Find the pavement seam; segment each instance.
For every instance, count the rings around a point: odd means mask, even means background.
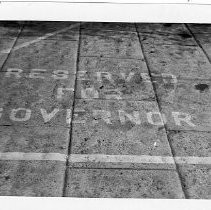
[[[203,47],[198,39],[197,39],[195,35],[187,24],[185,24],[186,27],[193,37],[196,42],[203,52],[210,63],[211,63],[211,57],[210,59],[207,53]]]
[[[93,32],[97,31],[97,32],[103,32],[101,33],[106,32],[115,32],[113,33],[117,32],[124,33],[130,33],[128,34],[132,33],[136,33],[136,31],[132,31],[122,30],[108,29],[98,30],[100,31],[98,31],[97,27],[96,29],[94,28],[95,29],[89,28],[82,28],[82,30],[86,31],[83,33]]]
[[[143,61],[143,59],[141,58],[134,58],[130,57],[132,58],[128,57],[123,58],[125,57],[114,57],[104,56],[100,56],[92,55],[94,56],[90,55],[81,55],[80,58],[94,58],[107,59],[122,60],[130,60],[139,61]]]
[[[68,157],[71,153],[71,146],[73,134],[73,129],[74,123],[73,125],[74,115],[74,111],[76,98],[77,80],[77,71],[79,71],[79,63],[80,55],[81,37],[81,23],[79,23],[79,33],[78,46],[77,51],[76,68],[76,72],[74,88],[74,93],[72,107],[71,119],[69,137],[68,154],[67,153]],[[63,188],[62,193],[62,197],[66,197],[66,190],[68,182],[68,174],[69,162],[67,158],[66,162],[66,166],[64,176]]]
[[[166,130],[169,132],[194,132],[199,133],[197,132],[206,133],[211,133],[211,131],[207,131],[197,130],[183,130],[171,129]]]
[[[146,56],[144,50],[143,43],[142,45],[140,34],[138,32],[137,24],[135,24],[136,30],[139,40],[139,41],[141,48],[142,52],[147,68],[149,72],[150,79],[152,78],[152,74],[151,73],[149,64]],[[186,199],[189,198],[188,194],[186,192],[185,188],[184,188],[182,180],[183,180],[181,174],[180,175],[178,164],[177,166],[176,162],[174,158],[175,163],[176,171],[180,182],[181,188]],[[175,155],[171,144],[169,140],[167,131],[167,127],[164,123],[164,127],[166,135],[168,142],[171,152],[173,159]],[[159,101],[156,90],[155,86],[152,81],[152,84],[154,92],[158,107],[158,108],[161,113],[161,109],[162,110],[160,106]]]
[[[105,31],[93,31],[89,30],[89,31],[85,29],[81,29],[84,31],[81,33],[82,37],[88,36],[93,37],[108,37],[112,38],[115,36],[111,35],[106,35],[105,32],[110,32],[114,33],[119,32],[121,36],[122,35],[123,37],[121,38],[125,39],[129,39],[131,38],[127,36],[129,35],[133,35],[132,34],[136,35],[136,31],[132,32],[134,31],[120,31],[122,30],[116,31],[112,30],[108,31],[109,30]],[[100,34],[95,35],[97,34],[93,35],[92,33],[94,32],[98,32]]]
[[[79,167],[71,166],[71,169],[86,170],[115,170],[130,171],[163,171],[170,172],[168,171],[175,172],[176,172],[176,170],[172,168],[167,169],[163,168],[159,169],[161,168],[134,168],[126,167],[128,168],[124,167],[126,168],[118,167],[108,167],[104,168],[96,167]]]
[[[155,44],[153,43],[154,46],[175,46],[175,45],[183,47],[188,47],[195,48],[199,46],[195,45],[187,45],[176,43],[178,44],[166,44],[168,43],[162,44],[157,44],[159,43]],[[152,43],[146,43],[146,45],[152,45]]]
[[[133,102],[143,102],[141,101],[146,102],[155,102],[157,101],[153,98],[149,98],[151,97],[148,98],[135,100],[136,99],[118,99],[118,102],[124,101]],[[110,102],[116,101],[116,99],[112,99],[100,98],[94,98],[90,99],[88,98],[76,97],[77,100],[93,101],[112,101]]]

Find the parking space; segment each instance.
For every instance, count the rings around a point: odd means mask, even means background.
[[[183,24],[84,23],[70,22],[34,22],[10,23],[0,22],[0,173],[0,195],[35,196],[106,197],[143,198],[192,198],[211,199],[210,181],[211,182],[210,154],[211,130],[211,75],[209,25]]]

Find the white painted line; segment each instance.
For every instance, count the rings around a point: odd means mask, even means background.
[[[140,155],[142,156],[134,155],[114,155],[92,154],[71,154],[68,159],[68,156],[64,154],[56,153],[32,153],[10,152],[6,152],[4,153],[0,153],[0,160],[12,160],[41,161],[47,161],[45,160],[54,161],[58,161],[65,162],[67,159],[72,163],[82,163],[86,162],[101,163],[126,163],[149,164],[175,164],[175,162],[178,164],[183,164],[210,165],[211,163],[211,157],[182,157],[160,156],[156,156]]]
[[[38,160],[43,161],[47,160],[52,161],[60,161],[65,162],[67,160],[67,156],[65,154],[55,153],[30,153],[12,152],[6,152],[4,153],[0,153],[0,160],[23,160],[30,161]]]
[[[84,155],[78,154],[73,154],[69,156],[69,161],[74,163],[75,162],[92,162],[116,163],[146,163],[151,164],[149,163],[162,164],[174,164],[174,160],[173,157],[152,156],[143,155],[141,156],[135,155],[137,156],[127,155],[110,155],[94,154],[88,155],[90,154],[82,154]]]
[[[153,156],[143,155],[139,156],[137,155],[133,156],[129,155],[112,155],[94,154],[88,155],[90,154],[82,154],[84,155],[78,154],[73,154],[69,156],[69,161],[73,163],[93,162],[98,163],[124,163],[151,164],[175,164],[175,162],[179,164],[195,164],[210,165],[211,163],[211,157],[181,157],[161,156]]]
[[[176,163],[181,164],[193,164],[206,165],[210,165],[211,163],[211,157],[192,157],[194,156],[190,157],[191,156],[187,157],[174,157]]]
[[[45,34],[45,36],[40,37],[36,39],[32,40],[28,42],[26,42],[17,46],[12,49],[10,48],[0,51],[0,54],[6,54],[11,52],[14,51],[18,50],[24,47],[26,47],[34,43],[36,43],[43,40],[47,38],[55,35],[66,31],[75,27],[79,26],[81,24],[77,23],[75,24],[74,24],[68,27],[66,27],[60,30],[56,31],[52,33],[49,33]]]

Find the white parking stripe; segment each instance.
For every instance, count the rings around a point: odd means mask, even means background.
[[[161,156],[135,155],[114,155],[92,154],[70,154],[69,159],[67,155],[58,153],[32,153],[12,152],[7,152],[3,153],[0,153],[0,160],[16,160],[37,161],[35,160],[44,161],[48,160],[51,161],[60,161],[65,162],[67,159],[72,163],[85,163],[89,162],[98,163],[126,163],[149,164],[175,164],[175,162],[178,164],[183,164],[210,165],[211,163],[211,157],[192,157],[194,156],[182,157]]]
[[[193,157],[188,156],[190,157],[173,157],[175,158],[175,162],[179,164],[195,164],[210,165],[211,163],[211,157],[197,157],[191,156]]]
[[[148,156],[144,155],[140,156],[122,155],[111,155],[93,154],[89,155],[85,154],[81,155],[77,154],[73,154],[69,156],[69,161],[74,163],[75,162],[94,162],[113,163],[144,163],[167,164],[174,164],[174,159],[171,157],[153,156]]]
[[[0,160],[23,160],[30,161],[38,160],[43,161],[47,160],[54,161],[65,161],[67,160],[67,156],[65,154],[55,153],[30,153],[12,152],[8,152],[4,153],[0,153]]]
[[[11,50],[11,48],[10,48],[0,51],[0,54],[6,54],[12,52],[10,51],[15,51],[24,47],[26,47],[34,43],[36,43],[43,40],[47,38],[55,35],[66,31],[75,27],[79,26],[80,24],[81,23],[77,23],[75,24],[74,24],[68,27],[66,27],[60,30],[56,31],[52,33],[49,33],[45,34],[45,36],[40,37],[36,39],[32,40],[28,42],[26,42],[15,47]]]
[[[179,164],[200,164],[204,165],[211,164],[211,157],[181,157],[161,156],[151,156],[143,155],[137,156],[139,155],[134,156],[128,155],[110,155],[94,154],[88,155],[90,154],[82,154],[84,155],[78,154],[73,154],[69,156],[69,161],[73,163],[81,162],[81,163],[85,162],[112,163],[133,163],[142,164],[140,163],[149,164],[175,164],[175,162]]]

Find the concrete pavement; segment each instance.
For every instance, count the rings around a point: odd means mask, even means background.
[[[0,22],[0,187],[0,195],[33,196],[109,197],[138,198],[190,198],[211,199],[211,194],[211,86],[211,25],[187,24],[82,23],[68,22],[32,22],[14,23]]]

